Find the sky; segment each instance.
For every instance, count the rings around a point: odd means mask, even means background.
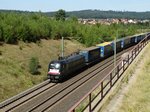
[[[0,9],[13,10],[31,11],[40,11],[45,12],[58,11],[59,9],[63,9],[66,11],[76,11],[90,9],[106,10],[121,11],[138,11],[136,12],[150,11],[150,0],[0,0]]]

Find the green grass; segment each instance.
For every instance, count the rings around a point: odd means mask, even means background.
[[[19,42],[19,44],[18,45],[14,45],[4,44],[0,46],[0,53],[1,51],[0,60],[0,102],[5,100],[10,97],[15,95],[35,85],[45,80],[47,76],[48,65],[51,60],[56,59],[57,59],[58,55],[60,52],[61,47],[60,46],[60,40],[41,40],[41,42],[35,43],[29,43]],[[66,55],[77,50],[78,49],[82,49],[83,47],[82,45],[77,42],[73,40],[72,41],[66,40],[65,41],[65,53]],[[30,59],[33,57],[37,57],[39,61],[39,65],[42,67],[37,70],[41,73],[37,75],[32,75],[30,72],[29,65]]]
[[[134,83],[130,86],[129,90],[125,95],[121,106],[118,111],[119,112],[150,112],[150,60],[149,55],[150,57],[150,50],[149,52],[150,46],[150,45],[148,45],[147,52],[146,52],[142,61],[140,64],[141,65],[138,65],[134,75],[138,75],[137,76],[135,83]]]

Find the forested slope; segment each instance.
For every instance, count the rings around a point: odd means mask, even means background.
[[[109,10],[111,11],[96,10],[83,10],[79,11],[71,11],[66,13],[68,17],[73,15],[74,16],[78,17],[79,18],[95,18],[100,19],[115,18],[121,18],[136,19],[150,19],[150,11],[148,12],[138,12],[122,11],[115,11]],[[46,14],[50,16],[52,16],[56,13],[54,12],[47,12]]]

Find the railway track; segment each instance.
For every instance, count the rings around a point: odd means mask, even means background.
[[[36,111],[34,112],[41,111],[49,111],[53,112],[54,111],[53,109],[57,109],[56,106],[58,104],[64,99],[68,96],[74,93],[80,88],[85,85],[89,83],[87,82],[91,82],[94,80],[99,80],[99,78],[97,78],[100,75],[102,76],[100,78],[101,78],[105,75],[102,75],[101,74],[104,74],[105,70],[108,69],[107,71],[113,67],[113,57],[111,57],[93,66],[74,77],[69,80],[62,83],[57,84],[45,82],[42,86],[42,84],[37,87],[33,87],[35,88],[28,91],[30,92],[26,92],[24,95],[20,95],[20,97],[16,98],[14,96],[14,100],[11,100],[6,103],[7,102],[0,104],[0,109],[3,111],[12,111],[17,112]],[[130,48],[125,50],[117,54],[117,61],[119,62],[120,60],[120,56],[125,52],[130,51],[133,47]],[[58,110],[54,110],[56,111]]]
[[[47,90],[54,87],[55,86],[57,85],[53,83],[49,84],[49,80],[47,80],[42,83],[40,83],[40,84],[33,87],[28,90],[21,93],[1,103],[0,104],[0,110],[5,111],[9,111],[25,102],[32,99],[33,98],[41,94]]]

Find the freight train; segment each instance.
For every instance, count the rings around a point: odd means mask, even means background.
[[[57,81],[57,82],[61,81],[66,78],[70,75],[86,66],[88,66],[92,64],[93,63],[100,62],[100,61],[113,55],[114,53],[114,41],[110,41],[112,42],[107,42],[100,44],[99,44],[94,47],[90,47],[82,50],[77,53],[71,55],[66,57],[55,60],[50,62],[48,68],[48,79],[50,79],[50,81]],[[137,35],[136,35],[119,39],[116,42],[116,52],[118,52],[122,51],[122,50],[127,48],[136,44],[146,37],[149,33],[145,33]]]

